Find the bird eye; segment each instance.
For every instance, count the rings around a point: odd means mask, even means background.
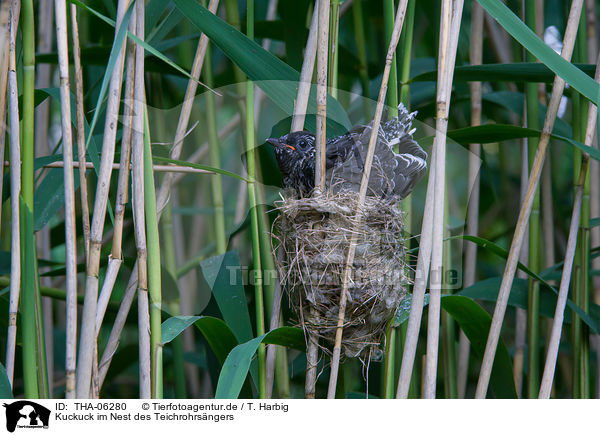
[[[300,140],[298,145],[302,148],[305,148],[306,144],[305,140]]]

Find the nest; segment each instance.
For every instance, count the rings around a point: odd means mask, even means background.
[[[342,354],[348,357],[357,357],[368,360],[380,359],[382,352],[380,347],[387,322],[393,317],[399,304],[405,296],[409,281],[406,271],[405,256],[405,240],[403,236],[403,216],[397,204],[369,196],[357,212],[358,196],[355,192],[328,192],[315,197],[295,199],[285,198],[277,204],[280,214],[274,224],[281,239],[276,254],[282,284],[289,292],[289,299],[305,332],[318,336],[333,344],[335,338],[345,264],[352,236],[356,239],[356,252],[349,280],[342,345]]]

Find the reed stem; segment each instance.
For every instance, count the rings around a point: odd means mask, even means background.
[[[479,203],[480,181],[479,177],[481,144],[470,144],[469,149],[469,168],[468,183],[469,193],[468,198],[466,235],[478,236],[479,218]],[[471,12],[470,61],[470,65],[478,65],[482,63],[483,47],[483,26],[484,12],[482,7],[477,2],[473,2]],[[459,350],[457,374],[457,394],[460,399],[465,398],[467,382],[470,350],[470,343],[465,334],[461,330],[459,341]],[[466,288],[474,284],[476,279],[477,251],[477,245],[473,243],[466,243],[465,248],[465,267],[463,287]],[[471,126],[481,125],[482,95],[482,82],[470,82],[471,108]]]
[[[435,398],[436,394],[437,366],[441,304],[441,299],[443,260],[443,241],[444,229],[445,195],[446,135],[448,124],[448,117],[455,60],[463,6],[463,0],[453,1],[449,0],[443,2],[440,25],[440,33],[437,99],[436,122],[436,135],[434,140],[435,156],[432,169],[435,173],[434,196],[434,214],[432,228],[432,245],[430,271],[430,296],[428,316],[427,345],[424,379],[424,398]],[[437,281],[431,279],[434,273],[441,278]]]
[[[540,290],[539,281],[529,278],[529,286],[527,320],[527,340],[528,344],[527,371],[527,397],[536,398],[539,388],[539,366],[540,354],[539,350],[540,334],[540,321],[539,317],[540,299]],[[538,190],[534,196],[531,213],[529,220],[528,261],[529,268],[537,273],[541,270],[541,225],[540,202],[540,194]],[[534,82],[527,82],[526,87],[526,111],[527,127],[539,130],[539,120],[538,84]],[[525,0],[525,22],[536,33],[536,7],[535,0]],[[531,171],[539,141],[537,137],[528,138],[529,171]],[[526,51],[526,62],[536,62],[537,60],[530,52]]]
[[[154,176],[152,168],[152,153],[147,113],[145,118],[144,145],[144,196],[146,219],[146,229],[148,252],[148,285],[149,297],[151,360],[152,390],[152,399],[163,399],[163,349],[161,341],[162,310],[161,261],[156,198],[154,183]]]
[[[72,151],[73,147],[71,129],[71,97],[69,81],[69,66],[67,28],[67,15],[66,2],[62,0],[56,0],[55,5],[57,44],[59,57],[59,65],[61,96],[62,142],[64,167],[65,221],[66,291],[67,295],[67,339],[66,358],[65,362],[67,369],[66,377],[67,383],[66,393],[67,397],[74,398],[75,394],[76,334],[77,314],[77,270],[76,247],[75,208],[74,175],[72,165],[73,160]]]
[[[581,157],[580,172],[575,187],[575,197],[567,246],[556,308],[541,385],[539,394],[539,398],[550,398],[558,354],[564,314],[568,296],[569,286],[573,269],[578,240],[578,231],[580,231],[580,220],[582,213],[582,206],[585,193],[585,185],[589,179],[588,169],[589,165],[589,157],[585,152]],[[590,147],[597,128],[597,107],[590,102],[587,117],[587,123],[584,141]],[[596,66],[595,80],[600,81],[600,61]]]
[[[17,75],[16,68],[16,45],[17,25],[19,20],[20,4],[19,0],[12,0],[11,5],[9,55],[9,67],[8,76],[10,128],[10,159],[12,163],[10,176],[11,180],[11,261],[8,332],[6,360],[7,376],[11,385],[13,384],[17,331],[17,319],[21,286],[21,265],[20,220],[21,163],[20,134]],[[38,388],[31,384],[30,389]],[[31,377],[31,373],[23,372],[27,373]]]
[[[383,370],[384,382],[384,387],[383,398],[393,398],[395,381],[394,371],[395,361],[395,351],[396,343],[394,330],[390,323],[386,328],[385,337],[384,372]],[[388,114],[390,118],[398,116],[398,88],[397,65],[397,55],[394,53],[390,71],[390,82],[387,95]],[[395,9],[394,0],[384,0],[384,10],[386,42],[389,44],[393,32],[394,24],[394,11]]]
[[[329,33],[331,36],[329,39],[329,58],[331,60],[329,63],[328,80],[331,95],[337,99],[338,93],[338,63],[339,53],[338,46],[339,24],[340,19],[339,0],[332,0],[330,3],[331,8],[330,15],[330,26]]]
[[[526,227],[530,217],[534,199],[536,193],[547,148],[556,117],[565,82],[558,75],[554,81],[552,95],[549,103],[542,133],[530,175],[526,196],[520,211],[508,258],[491,324],[476,391],[476,398],[486,398],[491,372],[505,312],[516,269],[520,251],[524,240]],[[572,53],[583,2],[582,0],[576,0],[572,2],[561,55],[565,60],[570,60]]]
[[[77,17],[77,8],[75,4],[71,4],[71,23],[73,46],[73,60],[75,81],[76,113],[76,136],[78,153],[80,189],[84,246],[85,257],[86,261],[89,257],[90,225],[89,209],[86,173],[85,129],[84,95],[83,90],[83,76],[81,64],[81,58]]]
[[[403,29],[401,43],[401,56],[400,79],[400,90],[399,99],[408,109],[410,106],[410,89],[408,83],[410,76],[410,70],[412,54],[414,23],[416,0],[409,0],[407,7],[406,18],[406,24]]]
[[[365,200],[376,143],[381,122],[393,57],[396,50],[405,16],[407,1],[401,0],[398,7],[394,23],[394,27],[388,50],[373,124],[363,171],[354,221],[356,225],[360,225],[362,219],[360,212]],[[342,282],[335,342],[332,357],[331,371],[327,399],[335,398],[340,357],[348,289],[350,281],[350,276],[356,250],[356,232],[353,231],[350,239],[348,253],[345,264]]]
[[[317,51],[317,104],[316,123],[315,186],[321,193],[325,191],[326,139],[326,123],[327,85],[329,24],[330,0],[319,0],[318,5],[318,28]]]
[[[362,95],[367,101],[370,97],[369,82],[366,48],[366,43],[363,12],[362,0],[355,0],[352,5],[353,20],[354,26],[354,32],[357,48],[357,55],[359,62],[359,78],[362,88]],[[366,104],[365,109],[365,122],[368,122],[368,119],[371,115],[370,108],[370,104]]]
[[[211,179],[211,187],[214,215],[214,223],[216,246],[216,254],[219,255],[226,253],[227,246],[224,211],[224,207],[222,181],[221,175],[216,174]],[[221,168],[220,146],[217,129],[217,119],[215,97],[214,93],[210,92],[206,92],[206,119],[208,135],[210,159],[210,164],[214,167]],[[206,49],[206,55],[204,73],[206,85],[211,88],[213,87],[213,78],[210,45]]]
[[[171,203],[167,203],[163,211],[161,226],[162,230],[163,249],[165,269],[171,276],[175,280],[177,266],[176,263],[176,258],[174,232],[172,216],[172,207]],[[183,341],[182,337],[179,336],[171,341],[171,347],[173,354],[173,370],[175,398],[182,399],[187,398]],[[180,296],[168,303],[169,313],[173,316],[180,316]]]
[[[263,282],[260,242],[260,236],[256,187],[256,166],[255,143],[254,115],[253,111],[254,103],[254,86],[251,81],[247,81],[246,88],[246,141],[249,203],[251,216],[251,230],[253,265],[255,272],[256,279],[254,283],[256,314],[256,331],[258,337],[265,333]],[[265,345],[261,344],[258,349],[259,383],[258,387],[259,393],[259,398],[266,398],[267,387],[266,382],[266,356]],[[247,0],[247,35],[249,39],[254,40],[254,0]]]
[[[43,396],[44,387],[41,382],[46,369],[45,356],[43,358],[43,327],[40,322],[39,287],[36,268],[36,254],[33,225],[34,201],[34,157],[35,153],[34,142],[34,112],[35,108],[34,95],[35,82],[34,9],[32,0],[22,0],[21,6],[23,57],[23,83],[22,100],[23,98],[21,157],[21,235],[21,258],[22,264],[21,271],[22,293],[21,297],[23,354],[25,396],[34,399]]]
[[[78,358],[76,397],[86,399],[90,397],[92,378],[92,371],[96,341],[96,319],[97,309],[99,265],[101,252],[102,237],[107,206],[117,130],[117,120],[119,112],[125,46],[124,42],[119,50],[109,87],[101,161],[90,233],[90,239],[89,256],[86,273],[85,300],[82,315],[80,342]],[[115,37],[119,31],[129,5],[129,0],[120,0],[118,4]]]

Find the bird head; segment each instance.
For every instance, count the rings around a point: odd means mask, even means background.
[[[306,131],[300,131],[298,132],[293,132],[278,138],[270,138],[265,141],[274,147],[275,155],[279,166],[283,174],[290,174],[297,163],[305,157],[314,155],[315,141],[315,135]]]

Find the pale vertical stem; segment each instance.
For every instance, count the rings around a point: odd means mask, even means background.
[[[241,29],[241,25],[240,14],[237,0],[225,0],[225,18],[230,25],[239,30]],[[234,71],[234,77],[238,93],[239,96],[243,96],[245,92],[245,85],[246,77],[243,71],[234,63],[233,67]],[[241,99],[239,101],[239,109],[242,114],[244,111],[244,105]]]
[[[255,88],[256,97],[255,100],[254,111],[259,117],[261,107],[266,95],[257,85]],[[266,21],[274,21],[276,17],[278,2],[278,0],[269,0],[266,16]],[[264,38],[261,45],[264,50],[269,51],[271,42],[270,38]],[[244,185],[246,183],[240,183],[240,185]]]
[[[186,134],[197,89],[198,84],[197,82],[201,73],[209,41],[207,36],[202,34],[199,41],[192,66],[191,75],[195,80],[189,80],[181,110],[176,130],[173,146],[170,153],[170,158],[175,159],[179,159]],[[157,207],[159,219],[171,193],[172,186],[181,178],[181,174],[167,174],[164,178],[160,186],[157,196]],[[192,395],[197,395],[199,388],[199,383],[196,368],[186,363],[185,369],[190,380],[191,390]],[[183,337],[184,350],[193,350],[194,342],[190,339],[192,332],[187,330]],[[207,8],[214,14],[219,6],[219,0],[211,0]],[[198,161],[208,150],[208,145],[203,145],[198,151],[205,150],[197,155]],[[183,289],[181,301],[183,307],[187,292]],[[238,123],[240,115],[236,115]]]
[[[240,121],[240,114],[236,113],[231,119],[219,132],[219,140],[222,140],[234,130],[238,125]],[[193,153],[185,159],[191,163],[198,163],[207,155],[209,151],[208,142],[205,142]],[[174,187],[181,179],[186,173],[176,173],[172,181],[171,187]]]
[[[366,99],[364,105],[365,124],[371,116],[371,107],[368,70],[366,48],[365,28],[363,14],[362,1],[357,0],[356,2],[353,2],[352,10],[354,29],[354,33],[357,49],[357,57],[359,62],[358,67],[358,74],[362,89],[362,97]],[[344,2],[343,7],[348,3],[350,2]]]
[[[202,34],[197,48],[196,53],[190,74],[193,78],[188,81],[188,83],[177,126],[173,146],[170,152],[170,158],[177,160],[180,156],[184,139],[186,134],[197,89],[198,82],[204,61],[207,46],[209,41],[207,36]],[[159,217],[170,193],[170,189],[175,175],[167,173],[162,182],[157,195],[157,208]],[[208,8],[214,15],[217,9],[220,0],[210,0]]]
[[[390,73],[390,81],[387,95],[388,115],[390,118],[398,116],[398,81],[397,60],[397,56],[395,52]],[[394,18],[395,0],[384,0],[383,5],[384,13],[384,28],[386,39],[386,43],[393,30]],[[400,43],[407,40],[401,34],[401,39]],[[405,36],[409,27],[408,22],[405,31]],[[411,53],[407,53],[408,60],[410,60]],[[403,55],[403,60],[406,59]],[[388,331],[392,331],[389,328]]]
[[[99,334],[102,323],[122,261],[122,240],[125,211],[129,198],[129,180],[134,102],[134,82],[136,45],[129,39],[126,50],[126,64],[125,68],[126,74],[124,95],[123,128],[121,144],[119,169],[117,181],[117,189],[111,252],[102,288],[99,295],[96,314],[96,334]],[[129,24],[129,32],[134,33],[136,28],[137,14],[133,14]]]
[[[49,53],[52,49],[53,38],[54,0],[40,0],[37,5],[38,9],[36,19],[37,29],[36,53]],[[34,135],[35,147],[35,156],[39,157],[51,154],[51,145],[49,141],[50,101],[46,100],[35,108],[35,131]],[[53,384],[54,340],[53,328],[54,324],[52,315],[53,307],[53,299],[44,297],[41,304],[44,329],[44,340],[46,351],[46,360],[49,386]],[[36,241],[37,255],[41,258],[50,259],[51,244],[50,239],[50,227],[46,226],[36,233]],[[53,66],[49,64],[36,64],[35,88],[50,88]],[[40,285],[49,286],[51,282],[50,277],[41,276]],[[39,179],[42,183],[44,174]],[[40,273],[46,268],[39,268]],[[42,173],[45,169],[41,169],[38,173]],[[48,391],[51,395],[52,388]]]
[[[47,398],[53,398],[54,370],[54,324],[53,311],[54,303],[53,298],[43,297],[41,301],[42,320],[44,327],[43,331],[45,348],[45,361],[47,366],[48,386],[48,393]],[[48,239],[47,237],[49,247],[49,236]],[[48,278],[48,284],[50,281]]]
[[[325,191],[325,172],[326,132],[326,114],[327,92],[327,76],[328,54],[329,24],[329,20],[330,0],[319,0],[318,5],[318,28],[317,51],[317,92],[316,143],[315,182],[315,188],[323,192]]]
[[[266,368],[267,398],[272,398],[273,385],[275,377],[277,377],[279,393],[281,398],[285,398],[289,397],[289,385],[286,348],[274,345],[267,345]],[[281,286],[278,278],[273,277],[274,281],[273,286],[273,301],[271,307],[270,330],[277,328],[280,322]],[[257,115],[256,124],[260,115],[260,110],[266,94],[257,86],[255,86],[255,99],[254,110]],[[263,252],[265,252],[265,265],[268,270],[275,270],[272,254],[270,250],[271,244],[266,242],[265,246],[261,246]],[[266,20],[271,21],[275,19],[278,0],[269,0],[268,8],[266,16]],[[268,229],[263,230],[262,228],[269,225],[263,223],[268,219],[264,213],[264,206],[261,205],[261,229],[266,235],[265,239],[268,239]],[[247,192],[245,197],[241,194],[247,187],[246,183],[240,183],[240,197],[244,200],[238,206],[246,206]],[[262,41],[262,46],[265,50],[269,50],[271,40],[266,38]],[[262,204],[264,204],[264,189],[259,185],[258,193]],[[267,286],[267,297],[269,292]]]
[[[124,327],[125,323],[132,301],[135,296],[138,282],[138,262],[136,261],[124,296],[106,346],[99,365],[99,389],[101,387],[115,352],[119,343],[119,338]],[[236,114],[229,123],[226,124],[218,134],[221,139],[228,135],[238,125],[240,118],[239,114]],[[199,149],[188,158],[188,161],[195,163],[199,161],[205,156],[208,151],[208,144],[204,143]],[[190,384],[194,387],[191,392],[193,396],[197,396],[196,379],[197,373],[194,369],[192,375],[186,374],[190,380]],[[191,305],[184,299],[182,294],[182,311],[183,315],[192,314],[188,309]],[[176,174],[173,181],[172,187],[180,180],[183,174]],[[179,246],[183,246],[180,241],[183,237],[179,237],[176,243]],[[174,216],[177,223],[177,215]],[[179,227],[176,224],[175,228]],[[175,232],[176,237],[178,232]],[[186,339],[184,334],[184,341]]]
[[[555,228],[553,216],[552,193],[552,177],[550,159],[550,154],[548,154],[542,173],[542,182],[541,192],[542,208],[542,222],[544,246],[544,267],[546,268],[550,267],[556,263],[555,256],[554,230]]]
[[[95,324],[97,336],[99,334],[106,311],[116,280],[122,261],[121,259],[110,256],[105,274],[102,288],[99,295],[97,306]]]
[[[265,205],[267,203],[263,186],[259,183],[256,187],[258,201],[259,233],[261,238],[259,242],[261,255],[261,264],[263,269],[264,279],[263,286],[265,306],[264,311],[269,314],[269,331],[280,326],[280,320],[281,288],[280,283],[276,276],[276,270],[271,241],[269,221]],[[268,345],[266,351],[265,365],[266,379],[266,397],[271,398],[274,380],[277,375],[279,396],[284,399],[289,397],[289,373],[285,348],[275,345]],[[276,366],[276,355],[279,355]]]
[[[134,229],[137,249],[138,277],[138,317],[140,373],[140,398],[150,398],[152,389],[151,382],[151,355],[148,281],[147,255],[146,222],[144,203],[145,194],[144,171],[145,167],[144,154],[144,66],[143,62],[144,50],[138,44],[135,55],[135,75],[134,84],[132,142],[132,163],[133,193],[132,198],[134,214]],[[136,18],[136,37],[144,39],[144,19],[143,0],[137,0],[135,12]]]
[[[417,262],[417,266],[413,290],[413,294],[409,316],[400,372],[396,396],[397,399],[406,399],[409,392],[416,351],[419,335],[420,327],[424,304],[424,299],[427,282],[427,271],[429,270],[432,246],[432,239],[429,235],[432,233],[433,225],[434,197],[435,173],[431,168],[429,174],[425,204]],[[436,160],[437,149],[433,148],[431,159],[432,162]]]
[[[73,46],[73,59],[75,83],[76,111],[76,136],[78,153],[79,169],[80,190],[84,244],[85,255],[86,263],[89,258],[90,223],[86,173],[85,123],[83,83],[83,76],[81,64],[81,59],[77,18],[77,8],[75,4],[71,4],[71,26]]]
[[[194,315],[194,295],[192,290],[196,288],[192,279],[196,278],[195,273],[188,273],[178,277],[177,281],[180,292],[180,298],[179,309],[182,315]],[[183,219],[181,214],[175,213],[172,215],[173,221],[173,234],[175,246],[180,247],[174,251],[177,264],[182,264],[187,256],[185,246],[189,243],[188,236],[184,229]],[[188,380],[189,390],[190,397],[200,397],[201,391],[199,369],[195,364],[185,363],[185,375]],[[182,337],[184,352],[190,352],[195,350],[194,330],[189,328],[182,332]],[[177,208],[179,204],[178,191],[174,190],[170,198],[173,209]]]
[[[53,21],[54,15],[53,0],[40,0],[38,3],[38,13],[37,40],[36,49],[38,53],[48,53],[52,51],[53,37]],[[51,152],[48,135],[50,112],[50,101],[46,100],[36,107],[35,112],[35,150],[38,157],[47,155]],[[36,88],[45,88],[50,87],[51,82],[52,64],[38,64],[36,75]],[[44,230],[37,234],[39,239]],[[49,233],[41,237],[49,237]],[[49,240],[46,247],[49,247]]]
[[[297,95],[294,107],[294,112],[291,125],[291,132],[303,130],[304,126],[307,105],[311,87],[311,83],[317,51],[317,36],[319,33],[319,19],[320,3],[324,0],[316,0],[308,36]],[[307,348],[307,365],[305,379],[305,397],[310,399],[315,397],[315,390],[317,378],[318,338],[309,332]],[[315,178],[315,187],[320,182]]]
[[[385,342],[383,368],[383,398],[393,398],[394,393],[396,334],[391,321],[386,326],[384,338]],[[390,73],[390,81],[387,95],[388,115],[390,118],[398,116],[398,85],[397,54],[394,52]],[[386,38],[386,43],[392,33],[394,25],[394,18],[395,0],[384,0],[383,4],[384,26]],[[409,40],[411,35],[406,36],[410,31],[410,23],[406,23],[400,44]],[[407,228],[410,228],[410,210],[404,209],[406,218],[405,224]],[[403,60],[410,59],[411,54],[408,52],[403,56]],[[408,200],[402,205],[409,204]],[[410,42],[403,47],[410,46]],[[410,10],[409,5],[406,10]]]
[[[87,399],[90,395],[90,391],[94,351],[96,340],[96,316],[98,292],[98,277],[103,229],[106,212],[114,155],[120,102],[125,46],[124,42],[119,51],[109,85],[108,99],[106,109],[106,116],[102,149],[102,154],[90,234],[90,241],[89,256],[86,273],[86,284],[81,329],[77,374],[77,397]],[[115,35],[119,28],[129,4],[129,0],[120,0],[118,5]]]
[[[141,272],[138,268],[137,304],[138,308],[139,349],[139,378],[140,398],[151,399],[151,362],[150,355],[151,351],[150,336],[150,329],[149,306],[147,283],[145,288],[140,287],[145,284],[140,282],[140,274],[144,274],[143,280],[147,282],[145,272]],[[142,265],[139,255],[140,251],[138,249],[138,264]],[[146,257],[143,260],[143,266],[146,267]]]
[[[529,279],[529,285],[527,315],[527,397],[532,398],[536,397],[539,387],[539,364],[540,354],[538,345],[540,334],[540,316],[539,312],[540,300],[540,286],[536,280]],[[528,265],[530,269],[537,273],[541,270],[541,237],[540,202],[540,193],[536,192],[528,225]],[[538,84],[529,81],[525,86],[526,116],[527,127],[539,130],[539,123]],[[526,25],[539,35],[540,29],[537,28],[540,14],[536,7],[536,0],[525,0],[523,7],[524,18]],[[529,166],[533,161],[538,142],[538,137],[531,137],[526,139],[529,152]],[[536,58],[529,51],[525,51],[525,60],[529,62],[535,62]]]
[[[489,14],[485,14],[484,18],[486,29],[490,39],[491,45],[495,55],[501,63],[510,63],[512,60],[512,50],[510,44],[510,40],[507,33]],[[515,83],[510,82],[509,86],[510,90],[517,90]]]
[[[178,278],[178,285],[181,290],[180,301],[180,311],[182,315],[193,315],[193,292],[194,287],[190,284],[190,277],[195,275],[189,273]],[[185,363],[185,375],[188,382],[190,397],[200,397],[201,393],[201,384],[198,367],[195,364]],[[173,214],[173,225],[175,245],[181,247],[185,246],[184,241],[186,237],[184,229],[183,220],[181,214]],[[188,328],[183,332],[182,337],[184,352],[189,352],[195,350],[194,333],[194,329]],[[176,259],[179,265],[183,263],[185,255],[185,251],[181,248],[175,251]],[[177,193],[175,190],[171,199],[173,208],[179,206]],[[185,291],[191,288],[192,291]],[[239,120],[239,112],[237,115]]]
[[[307,363],[305,385],[305,399],[314,399],[315,395],[317,378],[318,352],[318,337],[314,334],[309,334],[308,338],[307,353]]]
[[[591,158],[590,165],[590,218],[600,218],[600,162]],[[598,49],[595,8],[595,2],[592,0],[586,0],[586,16],[588,20],[587,28],[588,36],[588,58],[590,62],[594,62],[598,57]],[[591,337],[592,345],[596,353],[596,375],[595,398],[600,398],[600,335],[594,333]],[[600,275],[597,274],[592,276],[592,299],[596,304],[600,304]],[[600,226],[595,226],[590,229],[590,246],[595,247],[600,246]],[[591,270],[600,270],[600,257],[596,257],[591,260]],[[592,144],[598,150],[598,133],[597,131]]]
[[[165,207],[162,222],[162,229],[165,271],[175,278],[177,273],[177,257],[175,251],[175,241],[172,214],[173,202],[168,202]],[[172,366],[174,381],[174,397],[178,399],[187,399],[185,368],[183,342],[182,337],[178,335],[171,343],[171,347],[173,355],[172,360]],[[166,305],[169,313],[172,317],[181,315],[180,305],[181,303],[181,289],[177,286],[175,289],[177,293],[177,297],[169,300]]]
[[[126,206],[129,200],[129,196],[128,187],[129,179],[132,133],[132,129],[134,105],[134,88],[136,45],[130,40],[128,40],[126,52],[126,74],[124,96],[123,123],[123,129],[120,153],[120,163],[117,184],[117,196],[114,214],[114,225],[111,256],[114,259],[121,259],[123,227],[124,218]],[[138,19],[136,13],[135,20],[132,16],[129,27],[129,32],[135,32]]]
[[[552,154],[549,152],[546,158],[542,172],[541,187],[542,228],[544,267],[549,267],[555,264],[555,228],[553,214],[553,206],[551,162]],[[535,6],[536,12],[536,32],[539,38],[543,40],[544,26],[544,0],[536,0]],[[546,85],[543,83],[538,83],[538,98],[540,103],[545,106],[547,104],[546,97]],[[547,331],[551,331],[552,319],[544,319],[547,327]],[[550,337],[547,333],[545,336],[546,348],[547,348]],[[550,285],[556,285],[555,280],[549,280]],[[518,393],[520,396],[521,385],[519,385]],[[538,392],[533,390],[531,397]],[[518,276],[524,272],[517,272]],[[520,377],[523,377],[521,372]],[[519,379],[520,383],[523,380]]]
[[[552,327],[549,345],[539,395],[539,399],[549,399],[550,397],[562,330],[562,326],[571,276],[576,250],[583,195],[583,188],[587,172],[589,158],[586,154],[582,162],[579,181],[576,187],[576,191],[565,257],[556,309]]]
[[[436,134],[433,145],[436,149],[436,157],[433,170],[435,174],[434,196],[435,200],[434,208],[430,281],[430,298],[428,316],[427,351],[424,378],[424,398],[435,398],[437,371],[441,302],[443,255],[444,218],[445,194],[445,171],[446,135],[448,124],[448,115],[455,59],[463,7],[463,0],[446,0],[443,2],[440,32],[437,103],[436,126]],[[440,282],[431,280],[431,276],[440,276]]]
[[[589,62],[595,62],[598,55],[598,41],[596,9],[596,0],[585,0],[585,16],[586,20],[587,42],[587,53]]]
[[[263,271],[260,246],[261,242],[258,212],[258,199],[256,183],[255,124],[253,109],[254,105],[254,86],[249,79],[246,83],[246,142],[249,202],[251,218],[252,255],[254,270],[259,272],[259,276],[254,285],[254,289],[256,312],[256,332],[258,336],[264,334],[265,328],[264,314]],[[267,385],[266,380],[266,358],[265,345],[261,344],[257,351],[259,378],[258,384],[259,398],[266,398]],[[249,39],[254,40],[254,0],[247,0],[247,35]]]
[[[275,363],[277,352],[277,345],[267,345],[266,368],[267,399],[272,398],[272,393],[275,375]],[[280,320],[280,312],[282,293],[281,285],[277,282],[274,288],[273,300],[270,321],[269,330],[274,330],[279,326]],[[274,279],[271,276],[267,279]]]
[[[581,307],[584,312],[589,312],[590,290],[590,227],[590,193],[589,174],[586,170],[586,176],[583,182],[583,192],[577,250],[573,267],[575,271],[573,299],[575,303]],[[574,316],[571,327],[573,334],[572,346],[574,383],[573,394],[574,398],[590,398],[590,349],[589,332],[579,316]],[[585,124],[588,107],[584,104],[583,97],[578,96],[574,98],[574,121],[574,139],[581,141],[586,141],[590,143],[594,135],[595,125]],[[586,23],[585,16],[582,16],[578,30],[576,52],[574,58],[575,62],[588,63],[587,54]],[[578,182],[584,160],[589,159],[580,149],[574,149],[574,156],[575,160],[573,177],[575,186]]]
[[[513,361],[513,376],[518,398],[522,395],[523,374],[527,326],[527,310],[522,308],[516,308],[515,335],[515,349]],[[521,154],[520,204],[523,204],[526,196],[529,174],[529,151],[527,147],[527,139],[523,139],[521,149]],[[525,265],[528,265],[529,253],[529,244],[523,244],[520,255],[520,262]],[[527,279],[527,274],[521,270],[517,270],[517,276],[522,279]],[[528,238],[528,229],[527,227],[525,237]]]
[[[584,154],[582,161],[579,180],[577,184],[573,209],[565,257],[556,309],[555,312],[544,370],[539,393],[539,399],[549,399],[550,397],[558,353],[564,315],[564,311],[566,304],[576,250],[583,195],[583,189],[586,179],[589,160],[589,156]],[[588,132],[590,129],[593,137],[593,127],[590,126],[595,123],[596,112],[592,114],[592,108],[590,107],[588,122]],[[590,104],[590,106],[597,107]]]
[[[441,315],[442,340],[442,368],[444,375],[444,388],[445,398],[454,399],[458,398],[457,383],[457,347],[455,343],[456,331],[456,324],[454,320],[448,313],[442,312]],[[451,234],[451,229],[449,224],[451,197],[449,193],[450,186],[446,183],[445,207],[444,222],[444,238],[447,239]],[[453,258],[452,244],[449,242],[444,245],[443,271],[452,270]],[[443,294],[452,294],[451,289],[443,289]]]
[[[215,176],[211,177],[211,188],[213,212],[214,235],[216,243],[216,254],[220,255],[225,253],[227,249],[227,240],[225,224],[223,188],[222,179],[220,173]],[[220,144],[218,139],[217,124],[217,112],[215,99],[215,95],[210,92],[206,95],[206,121],[208,133],[209,144],[210,164],[217,168],[221,167],[221,161]],[[213,83],[212,65],[210,51],[210,47],[207,47],[207,53],[206,68],[204,71],[204,75],[207,86],[212,87]]]
[[[315,60],[317,49],[318,19],[319,4],[321,0],[316,0],[312,18],[301,71],[297,97],[295,101],[294,110],[291,126],[291,132],[303,130],[308,101],[311,85],[311,80],[313,75]]]
[[[8,69],[9,65],[10,21],[10,13],[11,1],[4,1],[0,7],[0,162],[4,162],[4,156],[5,150],[7,110],[8,110],[7,95]],[[4,178],[4,165],[0,163],[0,179]],[[2,197],[3,187],[0,182],[0,198]],[[0,205],[0,218],[2,209]]]
[[[403,24],[408,0],[401,0],[398,7],[387,53],[377,105],[364,166],[354,220],[354,225],[360,225],[362,219],[360,213],[365,201],[373,158],[385,102],[391,67]],[[335,340],[332,356],[331,371],[328,390],[328,399],[335,398],[340,357],[348,289],[350,281],[350,277],[355,255],[357,239],[354,230],[350,239],[348,253],[346,258],[342,283]]]
[[[407,7],[407,24],[405,28],[401,50],[401,63],[399,77],[400,75],[400,84],[399,101],[403,103],[408,109],[410,106],[410,101],[409,86],[408,82],[410,78],[410,70],[412,51],[414,28],[414,23],[416,0],[410,0]],[[407,222],[407,227],[410,231],[410,222]],[[411,209],[407,202],[407,211]]]
[[[470,144],[468,179],[469,196],[467,212],[466,235],[478,236],[479,212],[479,200],[480,184],[479,177],[481,144]],[[471,14],[470,65],[480,65],[482,61],[483,39],[483,26],[484,12],[482,7],[477,2],[473,2]],[[461,330],[459,341],[458,373],[457,378],[458,398],[464,398],[466,389],[470,348],[470,343],[465,334]],[[463,286],[466,288],[474,284],[476,277],[477,245],[473,243],[466,243],[465,248],[465,268]],[[471,126],[481,125],[481,107],[482,87],[481,82],[470,82],[471,104]]]
[[[338,67],[338,45],[339,23],[340,17],[339,12],[339,0],[330,1],[331,8],[330,15],[330,27],[329,31],[330,35],[329,42],[329,56],[330,62],[328,62],[328,81],[331,94],[334,98],[337,98]]]
[[[552,193],[551,154],[547,155],[542,172],[541,189],[542,222],[544,266],[546,268],[550,267],[556,263],[555,259],[554,222],[553,216]],[[539,38],[543,40],[544,26],[544,0],[536,0],[535,8],[536,10],[536,32]],[[546,105],[546,87],[544,83],[538,83],[538,99],[541,104]],[[554,285],[553,281],[549,282]]]
[[[36,250],[33,218],[34,210],[34,193],[35,189],[34,162],[35,153],[34,140],[34,121],[35,103],[34,99],[35,81],[35,16],[33,0],[21,0],[22,58],[22,104],[21,155],[22,159],[21,168],[22,183],[21,188],[22,208],[21,218],[22,256],[21,280],[22,284],[21,303],[24,383],[24,393],[28,398],[48,397],[47,370],[43,327],[39,289],[39,279],[36,266]]]
[[[17,24],[19,20],[20,4],[19,0],[13,0],[11,6],[8,83],[9,91],[10,135],[11,203],[11,265],[8,330],[6,364],[7,376],[12,386],[13,382],[16,343],[17,319],[21,283],[20,218],[21,163],[19,113],[15,47],[16,46]]]
[[[156,206],[156,197],[152,164],[152,154],[147,110],[145,110],[144,139],[144,177],[146,225],[146,229],[148,248],[148,284],[150,320],[151,368],[151,385],[152,399],[163,399],[163,347],[161,341],[162,310],[161,267],[160,244],[159,237],[158,218]],[[136,0],[141,4],[139,14],[143,17],[144,9],[144,0]],[[142,72],[144,56],[140,55],[141,68]],[[136,70],[140,69],[138,63]],[[141,34],[143,37],[143,26]],[[143,86],[143,75],[142,77],[142,88]]]
[[[133,268],[116,317],[102,356],[98,368],[98,388],[100,391],[113,357],[119,344],[120,336],[125,324],[129,311],[137,290],[138,274],[137,272],[138,266],[137,260]]]
[[[554,81],[553,89],[537,151],[531,169],[527,191],[524,203],[520,211],[499,293],[492,321],[484,355],[476,392],[476,398],[486,398],[492,368],[506,308],[518,262],[519,255],[525,236],[525,231],[531,212],[533,202],[539,182],[548,144],[564,88],[565,82],[558,75]],[[583,4],[583,0],[573,0],[570,11],[561,56],[569,62],[573,52],[573,48]]]
[[[397,333],[390,320],[386,328],[385,335],[385,346],[383,382],[383,398],[392,399],[394,395],[394,379],[395,363],[397,340]]]
[[[66,300],[67,311],[66,316],[67,344],[65,365],[66,369],[67,385],[66,393],[68,398],[74,398],[75,392],[76,338],[77,310],[77,270],[76,247],[75,206],[74,177],[72,165],[73,159],[72,153],[73,145],[72,141],[69,72],[67,26],[67,13],[65,0],[55,0],[57,43],[59,62],[62,130],[62,142],[64,166],[65,222]]]

